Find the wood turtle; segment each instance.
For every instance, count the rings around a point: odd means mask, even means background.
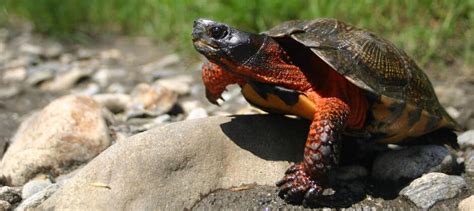
[[[279,195],[289,202],[298,203],[317,199],[321,194],[328,171],[338,163],[338,146],[342,133],[362,137],[372,142],[399,144],[446,144],[457,147],[456,135],[452,130],[460,130],[459,125],[451,118],[440,104],[427,76],[407,54],[389,41],[374,34],[334,19],[298,20],[285,22],[265,32],[259,34],[241,31],[226,24],[204,19],[199,19],[194,22],[192,38],[195,49],[209,60],[202,68],[202,77],[206,90],[206,97],[212,103],[217,104],[221,94],[229,84],[239,84],[247,101],[256,106],[270,112],[296,115],[311,121],[310,127],[305,146],[303,161],[290,167],[281,181],[277,182],[279,189]]]

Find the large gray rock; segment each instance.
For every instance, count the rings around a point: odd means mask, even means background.
[[[301,160],[308,125],[305,121],[267,115],[257,116],[213,117],[179,122],[159,127],[131,137],[112,146],[94,159],[82,169],[58,191],[40,205],[40,209],[64,209],[83,210],[87,209],[108,210],[131,210],[176,209],[189,208],[203,196],[217,189],[225,189],[246,184],[272,185],[284,175],[290,161],[295,162]]]
[[[383,181],[390,181],[411,180],[419,177],[425,173],[432,172],[439,172],[448,173],[452,172],[456,165],[456,160],[454,157],[445,146],[435,145],[421,145],[419,146],[415,146],[398,149],[391,151],[385,152],[377,156],[374,162],[371,174],[373,178]]]
[[[463,178],[459,176],[452,176],[441,173],[434,173],[426,174],[410,183],[411,184],[400,191],[400,195],[404,196],[413,202],[419,207],[425,209],[429,208],[439,201],[452,198],[460,194],[463,190],[467,188],[467,185]]]
[[[15,186],[22,185],[39,173],[54,174],[60,172],[63,167],[67,167],[71,164],[76,164],[90,160],[106,148],[111,144],[108,128],[102,114],[102,107],[97,104],[92,98],[84,96],[64,96],[52,102],[41,111],[23,122],[13,138],[11,144],[0,163],[0,173],[5,183]]]

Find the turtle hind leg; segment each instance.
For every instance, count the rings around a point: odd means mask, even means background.
[[[338,147],[338,140],[344,128],[349,112],[349,107],[342,101],[336,98],[322,98],[315,102],[318,109],[311,124],[307,139],[305,146],[304,157],[303,161],[295,164],[288,169],[285,176],[276,184],[279,188],[279,196],[289,203],[309,203],[319,197],[322,192],[324,183],[327,182],[326,173],[333,167],[337,165],[339,152]]]
[[[430,144],[439,145],[448,145],[454,149],[459,149],[460,147],[457,141],[457,136],[454,132],[454,131],[448,128],[441,128],[432,132],[419,137],[414,138],[403,141],[398,145],[402,145],[404,146],[419,145],[426,145]]]

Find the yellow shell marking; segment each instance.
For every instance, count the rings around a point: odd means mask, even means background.
[[[418,118],[412,116],[417,109],[421,109],[409,104],[398,113],[396,114],[389,110],[389,107],[399,102],[393,98],[382,96],[380,103],[374,103],[370,109],[372,113],[374,120],[367,125],[366,130],[370,133],[385,133],[387,136],[377,140],[378,143],[395,144],[403,140],[423,135],[445,126],[449,124],[449,120],[435,116],[424,110],[421,110]],[[316,110],[316,106],[307,96],[300,94],[297,103],[293,105],[288,105],[277,95],[270,93],[266,93],[267,97],[263,98],[256,92],[252,86],[245,84],[242,88],[241,92],[246,99],[253,104],[262,108],[267,111],[278,113],[296,115],[312,121]]]
[[[293,105],[289,105],[284,102],[280,97],[274,94],[267,93],[267,98],[262,98],[250,85],[246,84],[242,88],[241,92],[246,99],[250,102],[267,110],[274,112],[285,114],[290,114],[299,116],[309,120],[313,120],[314,115],[316,111],[315,108],[315,104],[304,95],[302,94],[299,95],[299,98],[297,103]]]
[[[435,130],[448,124],[448,121],[435,116],[424,110],[421,110],[418,118],[414,119],[415,117],[411,116],[418,108],[412,105],[408,104],[406,106],[397,116],[393,116],[391,111],[389,111],[389,106],[398,102],[390,97],[381,96],[381,103],[375,103],[371,108],[374,121],[367,126],[367,131],[371,133],[383,133],[387,134],[387,137],[376,141],[379,143],[397,143],[405,139],[416,137],[426,134]]]

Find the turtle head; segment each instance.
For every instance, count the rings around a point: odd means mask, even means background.
[[[222,23],[204,19],[199,19],[194,22],[192,36],[193,44],[198,52],[202,54],[212,63],[217,65],[222,69],[233,73],[250,81],[255,81],[270,84],[291,84],[303,83],[305,77],[298,67],[293,65],[290,57],[279,43],[268,35],[245,32],[234,28]],[[295,78],[299,78],[297,82],[291,81]]]
[[[192,35],[193,44],[197,51],[204,55],[210,61],[220,65],[224,65],[223,63],[231,64],[238,66],[243,64],[249,60],[253,56],[258,53],[259,50],[268,36],[241,31],[222,23],[217,22],[205,19],[196,19],[194,23]]]

